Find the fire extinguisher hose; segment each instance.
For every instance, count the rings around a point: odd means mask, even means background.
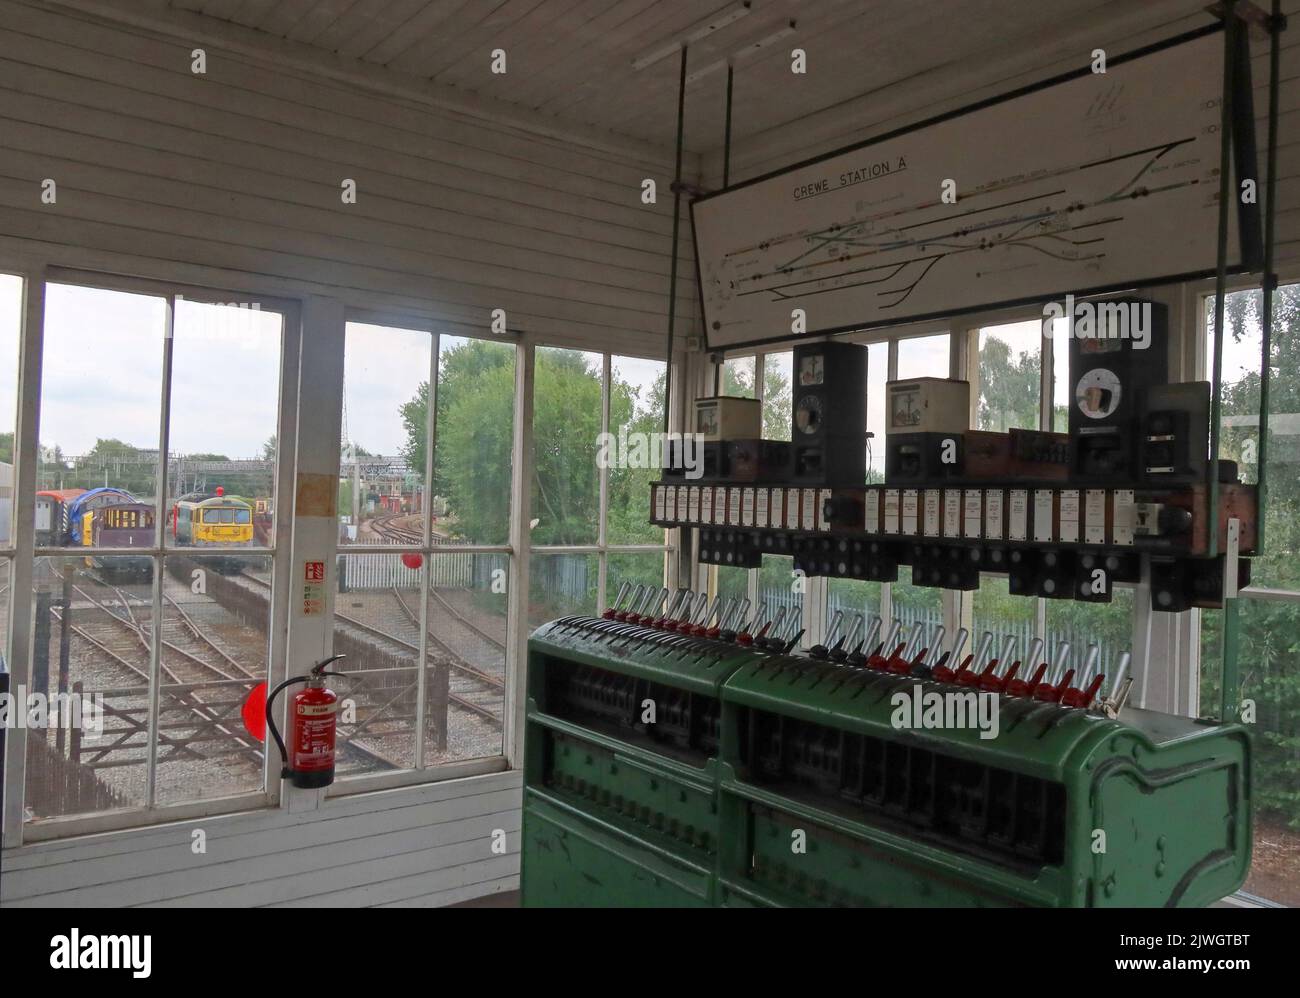
[[[289,756],[286,746],[275,722],[273,704],[276,697],[287,688],[296,683],[307,683],[313,678],[331,676],[347,679],[351,678],[344,673],[325,671],[325,667],[338,660],[343,659],[347,655],[339,654],[330,657],[314,665],[308,674],[287,679],[275,687],[267,696],[265,713],[267,724],[281,755],[282,760],[281,779],[291,779],[293,771],[289,763]]]

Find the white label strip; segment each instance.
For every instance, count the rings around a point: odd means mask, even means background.
[[[925,536],[936,537],[940,535],[940,519],[941,491],[937,489],[928,489],[924,491],[923,510],[923,527]]]
[[[865,495],[865,531],[869,534],[875,534],[879,532],[880,526],[880,489],[867,489]]]
[[[816,514],[819,522],[818,529],[822,531],[829,531],[831,527],[829,519],[826,515],[826,505],[832,494],[830,489],[823,489],[818,493],[816,503]]]
[[[741,488],[728,488],[727,525],[740,526],[741,510]]]
[[[919,494],[918,490],[910,489],[903,491],[902,502],[902,531],[904,535],[913,536],[917,534],[918,520]]]
[[[766,528],[769,522],[769,490],[766,488],[758,488],[755,492],[755,523],[757,527]]]
[[[884,496],[884,533],[889,534],[899,534],[899,518],[900,504],[899,491],[895,489],[886,489]]]
[[[1049,489],[1041,489],[1034,492],[1033,534],[1035,542],[1042,543],[1050,543],[1054,541],[1054,529],[1053,525],[1054,507],[1054,491]]]
[[[655,519],[662,522],[665,518],[665,509],[666,487],[662,486],[655,486],[654,491],[654,495],[653,510]]]
[[[1010,495],[1008,534],[1008,539],[1014,541],[1025,541],[1027,537],[1028,505],[1028,490],[1011,490]]]
[[[1124,546],[1132,546],[1134,537],[1134,524],[1135,514],[1133,490],[1115,490],[1113,504],[1113,543]]]
[[[781,488],[771,489],[771,505],[770,522],[772,526],[781,529],[785,528],[785,490]]]
[[[801,490],[793,488],[786,490],[786,528],[796,530],[800,528],[800,504]]]
[[[957,538],[961,536],[962,494],[960,490],[944,490],[944,523],[943,532],[945,537]]]
[[[688,487],[688,514],[687,518],[689,523],[698,523],[700,518],[700,502],[702,489],[699,487]]]
[[[749,487],[742,489],[742,508],[741,525],[747,527],[752,527],[754,524],[754,512],[755,490]]]
[[[1005,492],[1000,489],[988,489],[985,495],[985,535],[988,540],[1001,540],[1003,536],[1004,502]]]
[[[1085,499],[1085,542],[1089,544],[1104,545],[1106,541],[1106,492],[1102,489],[1087,489]]]
[[[965,491],[964,504],[964,533],[967,538],[978,538],[982,536],[983,497],[981,489],[969,489]]]
[[[678,487],[674,486],[669,486],[666,491],[665,504],[665,519],[669,521],[675,521],[677,518],[677,499]]]
[[[801,497],[801,529],[808,531],[816,529],[817,519],[816,489],[803,489]]]
[[[1067,489],[1060,492],[1060,541],[1064,543],[1077,543],[1079,539],[1080,490]]]

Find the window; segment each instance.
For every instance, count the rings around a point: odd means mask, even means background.
[[[256,685],[265,681],[271,654],[273,523],[252,519],[254,499],[271,508],[277,496],[284,311],[245,297],[48,283],[46,289],[37,504],[32,689],[48,694],[73,694],[87,723],[28,730],[26,748],[27,819],[38,827],[48,819],[117,810],[136,811],[259,794],[264,791],[265,748],[241,724],[241,707]]]
[[[23,280],[15,275],[0,274],[0,665],[7,665],[9,660],[9,609],[11,593],[12,553],[14,541],[15,492],[15,436],[16,428],[19,350],[23,295]]]
[[[728,358],[723,365],[721,395],[754,398],[758,398],[755,374],[756,368],[755,356]]]
[[[504,731],[509,517],[516,349],[514,345],[365,322],[347,322],[345,343],[344,409],[339,488],[340,531],[333,649],[348,656],[339,667],[356,712],[340,716],[339,787],[374,774],[430,768],[502,755]]]
[[[1297,762],[1300,758],[1300,591],[1300,284],[1282,284],[1275,293],[1270,359],[1270,401],[1264,548],[1252,561],[1252,583],[1238,603],[1240,696],[1253,713],[1254,750],[1255,844],[1246,891],[1286,905],[1300,905],[1300,876],[1295,857],[1300,854],[1300,797],[1296,791]],[[1258,480],[1262,293],[1257,289],[1230,293],[1224,302],[1227,333],[1223,345],[1221,458],[1237,461],[1240,478],[1250,483]],[[1218,715],[1222,680],[1222,612],[1200,611],[1200,713]],[[1202,378],[1210,380],[1214,341],[1214,297],[1205,299],[1206,345]]]
[[[927,628],[926,634],[944,621],[943,590],[911,585],[911,569],[907,566],[900,566],[898,582],[889,584],[889,617],[898,620],[908,634],[913,626],[921,625]],[[896,373],[892,380],[926,377],[949,378],[951,366],[949,333],[942,333],[926,336],[906,338],[895,341],[893,363]]]
[[[532,543],[528,619],[532,627],[572,612],[592,612],[614,600],[625,583],[657,588],[666,585],[666,530],[649,525],[649,484],[660,477],[667,368],[663,361],[542,346],[537,348],[533,417]]]
[[[1039,407],[1042,352],[1042,322],[1035,320],[982,328],[978,330],[978,393],[976,403],[976,429],[1001,432],[1014,428],[1039,429]]]

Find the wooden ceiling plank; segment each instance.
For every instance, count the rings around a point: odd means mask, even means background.
[[[386,65],[417,42],[458,15],[470,0],[427,0],[401,27],[379,41],[369,50],[359,55],[367,61]]]
[[[353,7],[366,4],[369,0],[322,0],[301,19],[287,32],[287,37],[297,41],[309,44],[316,44],[317,38],[334,24]]]
[[[508,57],[508,73],[500,75],[491,74],[489,62],[480,51],[468,51],[437,74],[436,82],[480,91],[485,83],[494,83],[493,91],[505,96],[512,92],[531,89],[528,69],[524,57],[528,52],[545,49],[552,39],[562,37],[573,29],[573,20],[585,0],[544,0],[517,16],[491,40],[489,47],[505,49]]]
[[[522,103],[531,107],[539,106],[549,95],[564,87],[560,74],[568,71],[574,62],[585,62],[593,51],[598,51],[605,43],[605,39],[628,21],[637,17],[662,0],[587,0],[568,34],[543,46],[535,46],[521,53],[523,64],[528,74],[529,90]]]
[[[479,47],[483,37],[489,37],[503,10],[509,6],[512,0],[473,0],[456,15],[453,23],[442,30],[428,33],[386,64],[394,71],[407,73],[425,79],[431,79],[443,64],[471,49]]]
[[[317,4],[318,0],[282,0],[261,23],[255,26],[262,31],[281,38],[286,38],[295,25]]]

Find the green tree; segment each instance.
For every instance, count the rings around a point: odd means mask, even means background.
[[[1009,344],[995,336],[991,336],[981,345],[979,359],[980,391],[978,403],[978,429],[1003,432],[1011,428],[1037,428],[1039,424],[1038,413],[1040,355],[1027,350],[1013,358]]]
[[[13,463],[14,432],[5,432],[0,434],[0,462],[7,463]]]
[[[1254,701],[1256,711],[1254,777],[1258,807],[1285,820],[1290,827],[1300,829],[1300,607],[1293,603],[1243,599],[1239,604],[1241,616],[1239,655],[1242,684],[1241,695]],[[1269,362],[1271,428],[1268,454],[1264,549],[1252,560],[1255,583],[1278,588],[1300,589],[1300,438],[1289,423],[1300,417],[1300,285],[1279,287],[1274,299],[1274,323]],[[1258,428],[1261,376],[1253,371],[1223,387],[1223,414],[1230,419],[1222,433],[1220,456],[1236,460],[1246,481],[1257,480]],[[1202,617],[1201,713],[1217,714],[1220,699],[1222,612],[1206,611]],[[1257,336],[1263,304],[1261,291],[1232,293],[1225,301],[1226,327],[1236,343]]]

